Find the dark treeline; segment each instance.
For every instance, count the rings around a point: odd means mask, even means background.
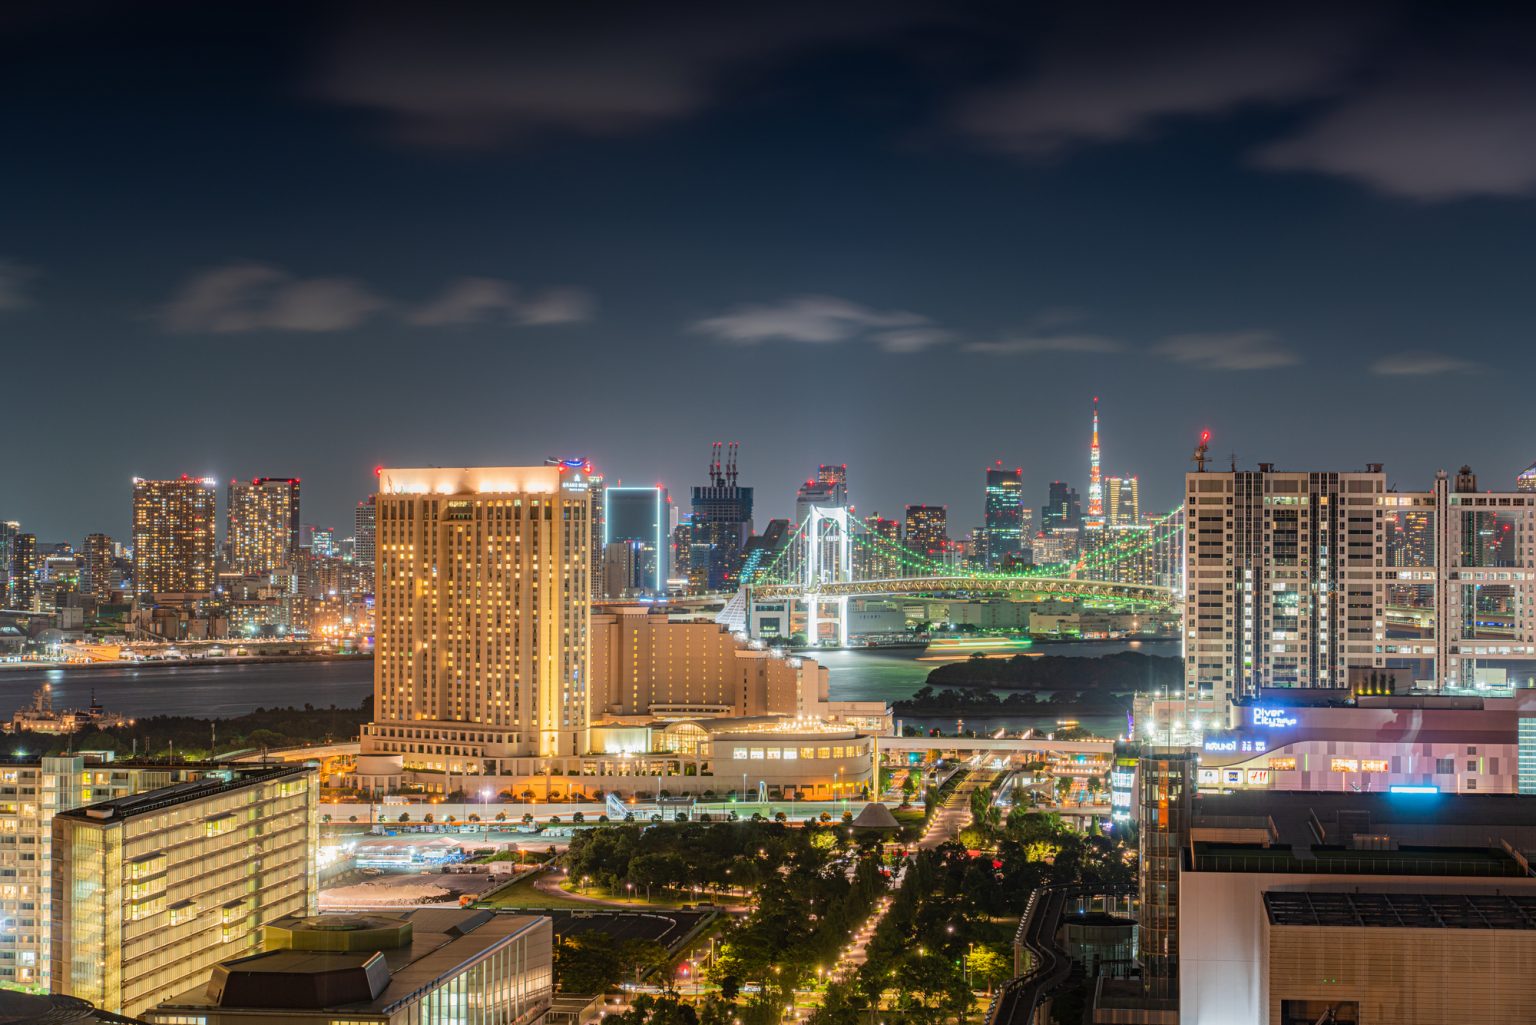
[[[1105,691],[1121,693],[1183,687],[1183,659],[1176,657],[1146,655],[1134,652],[1120,652],[1092,658],[1064,656],[1035,656],[1019,655],[1009,659],[974,658],[937,667],[928,675],[928,684],[937,687],[980,687],[998,689],[1061,691]]]
[[[62,753],[68,750],[110,750],[125,756],[136,750],[139,757],[164,758],[174,749],[177,760],[217,753],[346,741],[357,738],[361,724],[372,719],[373,701],[370,695],[360,706],[349,708],[305,706],[301,708],[261,708],[237,717],[215,719],[190,716],[159,716],[138,720],[133,725],[106,729],[87,729],[71,736],[21,734],[43,744],[46,754]]]

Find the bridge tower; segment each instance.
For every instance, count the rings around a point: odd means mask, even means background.
[[[824,584],[846,584],[853,580],[851,536],[852,523],[847,506],[812,506],[807,517],[804,534],[805,553],[803,579],[807,640],[813,647],[819,638],[823,607],[830,606],[835,610],[838,645],[848,644],[848,596],[821,596],[820,591]]]

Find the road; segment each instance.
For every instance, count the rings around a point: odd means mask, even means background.
[[[977,769],[971,772],[945,799],[936,810],[923,836],[916,845],[919,850],[931,850],[950,839],[971,823],[970,799],[973,793],[989,786],[998,774],[994,771]],[[841,951],[837,962],[829,971],[833,979],[845,979],[867,961],[867,946],[890,906],[891,898],[884,895],[866,921],[851,934],[848,945]],[[891,879],[892,889],[898,888],[906,870],[904,865]]]
[[[952,838],[971,823],[970,799],[973,793],[990,785],[997,775],[996,771],[975,769],[971,771],[967,776],[945,799],[936,810],[917,846],[921,850],[932,850]]]

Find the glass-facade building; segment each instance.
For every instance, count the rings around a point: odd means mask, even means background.
[[[659,486],[645,487],[614,486],[606,488],[603,494],[605,517],[602,525],[604,550],[611,544],[626,544],[634,554],[629,564],[632,577],[625,589],[633,593],[655,596],[665,594],[669,570],[668,561],[669,548],[668,499],[666,489]]]

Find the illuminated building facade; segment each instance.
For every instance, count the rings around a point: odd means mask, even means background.
[[[13,604],[12,587],[14,576],[13,557],[15,537],[20,533],[20,523],[15,521],[0,520],[0,608],[18,608]]]
[[[1041,523],[1042,530],[1048,533],[1063,529],[1078,529],[1082,522],[1080,494],[1065,481],[1054,481],[1049,484],[1047,504],[1042,508]]]
[[[905,511],[905,542],[908,549],[915,554],[934,560],[943,560],[950,544],[947,529],[947,507],[930,505],[907,505]]]
[[[1536,492],[1536,462],[1520,473],[1516,479],[1516,490],[1526,492]]]
[[[375,652],[375,722],[364,727],[362,753],[390,751],[411,760],[445,752],[471,759],[485,774],[499,774],[504,758],[577,755],[586,749],[590,535],[588,492],[564,491],[556,466],[449,469],[383,469],[377,499],[377,556]]]
[[[1008,561],[1020,559],[1024,551],[1026,538],[1031,532],[1026,530],[1026,510],[1022,496],[1022,469],[1016,468],[1011,470],[1003,469],[1000,462],[987,470],[984,508],[983,563],[988,570],[1002,569]]]
[[[1108,526],[1132,526],[1141,524],[1139,500],[1139,481],[1137,477],[1110,477],[1105,479],[1107,522]]]
[[[0,762],[0,897],[0,919],[6,922],[0,953],[0,988],[16,988],[45,993],[50,987],[50,917],[48,912],[52,877],[52,822],[56,813],[91,803],[131,795],[200,777],[209,767],[194,764],[166,765],[111,761],[77,755],[42,757],[12,756]]]
[[[1220,703],[1270,687],[1358,687],[1361,680],[1391,674],[1396,689],[1481,694],[1536,684],[1536,492],[1478,493],[1475,475],[1465,466],[1454,476],[1441,472],[1428,492],[1389,491],[1379,464],[1362,473],[1285,473],[1263,463],[1257,472],[1190,473],[1186,481],[1186,698]]]
[[[376,553],[376,496],[371,495],[365,500],[358,503],[354,513],[354,539],[353,560],[360,593],[369,594],[374,593],[374,569]]]
[[[625,549],[612,562],[623,567],[623,572],[616,572],[603,588],[608,597],[661,596],[666,594],[669,571],[668,521],[670,504],[665,488],[616,486],[603,489],[604,516],[602,545],[619,544]],[[605,557],[605,568],[610,562]]]
[[[853,553],[855,578],[863,580],[893,579],[902,575],[898,557],[902,549],[900,520],[883,517],[876,513],[863,520],[868,543],[855,546]]]
[[[114,545],[111,538],[105,534],[95,533],[86,536],[84,540],[84,588],[96,603],[104,605],[113,599]]]
[[[717,442],[713,448],[709,485],[691,488],[691,546],[689,572],[690,582],[694,588],[712,591],[730,590],[737,586],[743,553],[752,532],[753,488],[739,486],[736,461],[737,443],[730,444],[725,462],[721,458],[722,446]]]
[[[227,537],[229,570],[242,574],[266,574],[297,567],[300,543],[300,480],[296,478],[254,478],[248,482],[231,480],[227,495]]]
[[[23,611],[41,611],[38,601],[38,575],[39,565],[36,534],[27,532],[18,532],[11,539],[10,579],[11,607]]]
[[[815,478],[806,480],[797,491],[794,524],[799,525],[804,523],[812,507],[833,508],[843,508],[848,507],[847,464],[820,464]]]
[[[317,783],[313,766],[297,765],[225,770],[217,776],[57,812],[52,821],[51,982],[54,991],[84,999],[109,1012],[135,1016],[205,980],[219,961],[260,950],[263,926],[285,916],[316,912]]]
[[[185,477],[169,480],[133,479],[134,598],[139,599],[161,594],[208,594],[213,589],[216,571],[217,496],[215,479]]]

